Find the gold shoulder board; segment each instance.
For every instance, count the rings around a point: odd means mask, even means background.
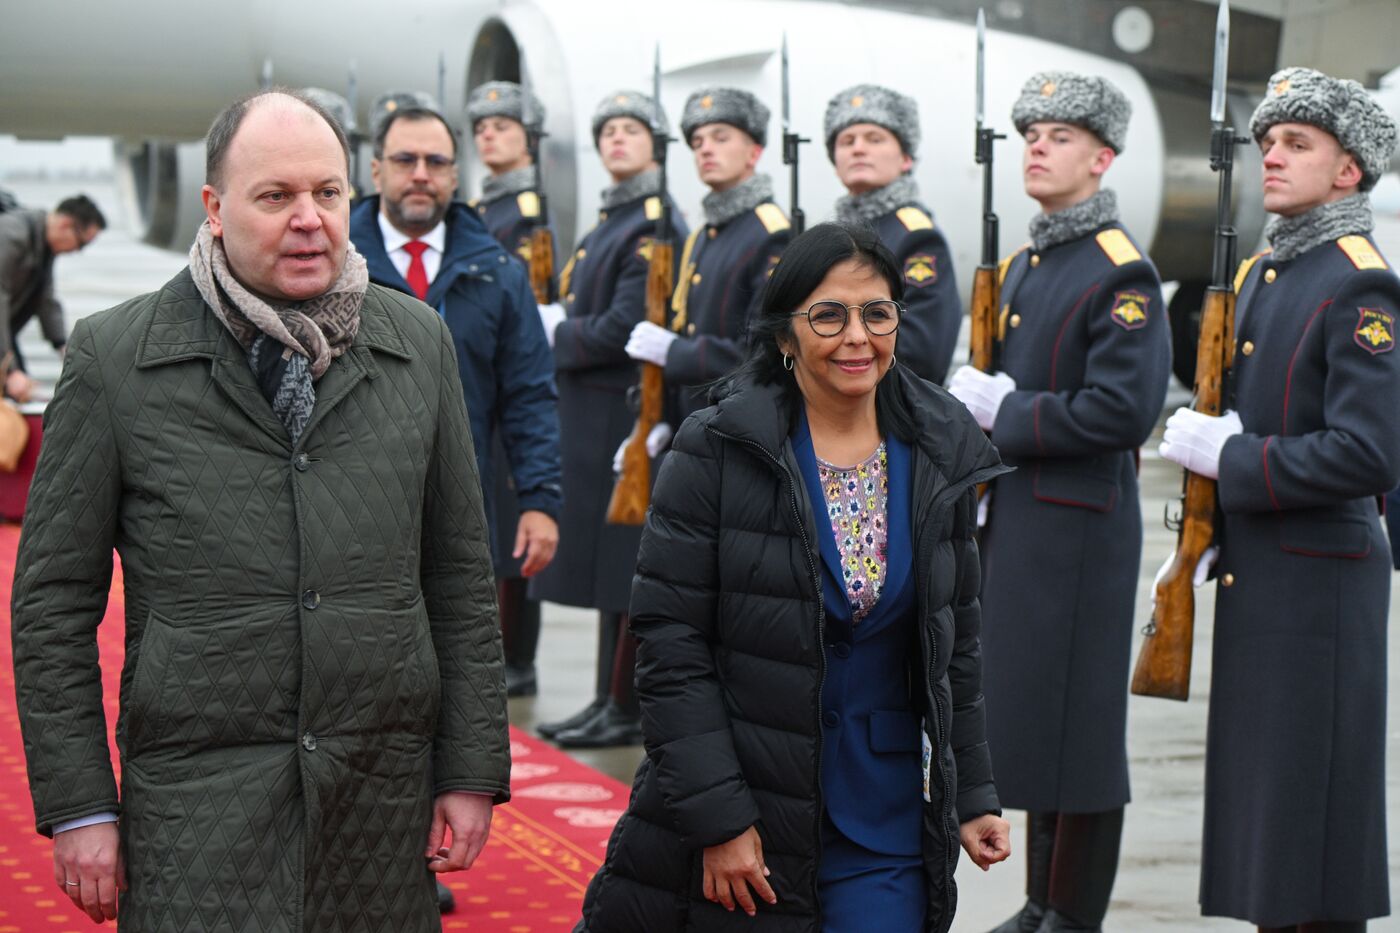
[[[1029,243],[1023,245],[1014,252],[1001,260],[998,265],[997,278],[998,286],[1003,285],[1011,264],[1017,256],[1024,252],[1030,247]]]
[[[529,218],[533,218],[538,216],[540,211],[540,207],[538,194],[533,191],[525,191],[518,194],[517,199],[517,204],[522,217]]]
[[[1366,237],[1358,235],[1348,235],[1340,238],[1336,243],[1348,257],[1358,270],[1387,269],[1387,264]]]
[[[1238,268],[1233,284],[1233,289],[1236,294],[1239,293],[1251,269],[1258,260],[1268,252],[1266,251],[1254,255],[1241,262]]]
[[[658,220],[661,215],[662,204],[659,196],[652,196],[647,199],[644,206],[645,217],[649,220]]]
[[[1101,232],[1096,236],[1096,240],[1105,253],[1115,266],[1120,266],[1141,259],[1142,255],[1123,231],[1115,228]]]
[[[907,206],[897,210],[896,215],[909,232],[933,228],[934,224],[930,216],[920,209],[912,206]]]
[[[790,228],[790,223],[788,219],[777,205],[771,202],[766,202],[755,207],[755,214],[770,235]]]

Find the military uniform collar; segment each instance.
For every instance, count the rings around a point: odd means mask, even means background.
[[[884,187],[854,195],[849,194],[838,199],[835,205],[835,218],[843,223],[861,223],[872,225],[882,217],[903,206],[919,203],[919,192],[917,184],[912,175],[904,174]]]
[[[1034,250],[1042,252],[1055,246],[1081,238],[1105,225],[1118,222],[1119,215],[1115,193],[1109,189],[1102,189],[1083,201],[1057,212],[1036,214],[1030,222],[1029,230]]]
[[[537,184],[535,167],[531,165],[520,169],[486,177],[482,184],[481,202],[488,204],[505,197],[536,189]]]
[[[660,174],[658,169],[649,169],[602,190],[600,197],[602,209],[608,210],[627,203],[660,194]]]
[[[760,204],[773,200],[773,187],[771,179],[767,174],[756,174],[724,191],[712,191],[703,197],[702,206],[707,224],[718,227],[757,208]]]
[[[1368,193],[1358,193],[1337,201],[1320,205],[1294,217],[1278,217],[1271,221],[1265,233],[1273,251],[1272,259],[1281,262],[1289,261],[1318,246],[1352,234],[1369,234],[1374,228],[1374,220]]]

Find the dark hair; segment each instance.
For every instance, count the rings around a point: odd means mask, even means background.
[[[81,230],[85,230],[95,227],[101,230],[105,230],[107,226],[106,219],[95,203],[87,195],[80,194],[67,198],[58,204],[54,212],[71,218]]]
[[[750,381],[759,384],[777,384],[784,388],[785,399],[795,415],[803,397],[791,372],[786,369],[778,343],[779,337],[795,343],[793,312],[804,310],[804,304],[835,265],[852,259],[884,279],[895,301],[903,298],[903,277],[897,260],[871,228],[863,224],[821,223],[791,241],[773,271],[763,292],[759,309],[748,323],[748,350],[745,360],[731,375],[717,383],[711,397],[717,399],[729,393],[737,382]],[[891,412],[885,389],[890,380],[882,379],[877,390],[877,412],[882,432],[892,431],[902,439],[912,440],[912,425],[907,416]]]
[[[305,106],[326,122],[334,133],[345,157],[348,179],[350,164],[350,146],[344,130],[334,116],[311,97],[299,90],[283,87],[272,87],[246,94],[229,105],[215,117],[206,138],[206,183],[216,189],[222,189],[224,169],[229,147],[253,104],[268,96],[277,95],[289,98]]]
[[[385,115],[380,121],[376,130],[373,142],[373,154],[376,159],[383,159],[385,144],[390,127],[399,120],[419,121],[433,119],[443,124],[452,143],[452,154],[455,160],[457,155],[458,145],[456,133],[443,115],[432,109],[423,107],[401,107]]]

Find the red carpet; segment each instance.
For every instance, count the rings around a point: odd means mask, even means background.
[[[443,930],[479,933],[540,933],[570,930],[577,921],[587,881],[601,863],[607,836],[626,803],[627,786],[580,764],[559,751],[512,728],[513,801],[495,809],[490,842],[471,871],[447,876],[457,899],[457,912],[444,917]],[[95,928],[56,888],[52,875],[51,842],[35,833],[16,707],[8,611],[18,535],[17,525],[0,525],[0,605],[5,621],[0,650],[0,893],[0,933],[29,933],[40,930],[81,932]],[[123,656],[123,602],[119,569],[99,636],[109,727],[115,724],[118,677]]]

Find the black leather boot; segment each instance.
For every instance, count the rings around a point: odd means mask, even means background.
[[[608,700],[612,684],[620,625],[625,623],[625,616],[614,613],[599,613],[597,657],[595,668],[595,697],[586,707],[566,719],[538,724],[535,732],[548,739],[555,739],[563,732],[576,730],[584,726],[601,713]]]
[[[506,690],[509,697],[534,696],[538,690],[535,660],[540,631],[540,602],[528,598],[527,581],[523,578],[507,578],[498,583],[498,600],[504,645]]]
[[[1036,933],[1100,933],[1116,876],[1123,823],[1123,808],[1098,813],[1080,814],[1061,813],[1058,819],[1052,860],[1048,903],[1049,909]]]
[[[617,643],[609,698],[599,715],[578,728],[557,733],[554,740],[562,748],[593,748],[640,744],[642,739],[639,708],[635,688],[635,667],[636,641],[628,629],[628,618],[624,615],[618,619]]]
[[[441,914],[452,913],[455,909],[455,899],[453,894],[449,888],[440,881],[436,881],[437,903]]]
[[[1026,856],[1027,866],[1026,903],[1019,912],[989,933],[1035,933],[1044,917],[1048,896],[1050,869],[1053,851],[1058,814],[1027,812],[1027,841]]]

